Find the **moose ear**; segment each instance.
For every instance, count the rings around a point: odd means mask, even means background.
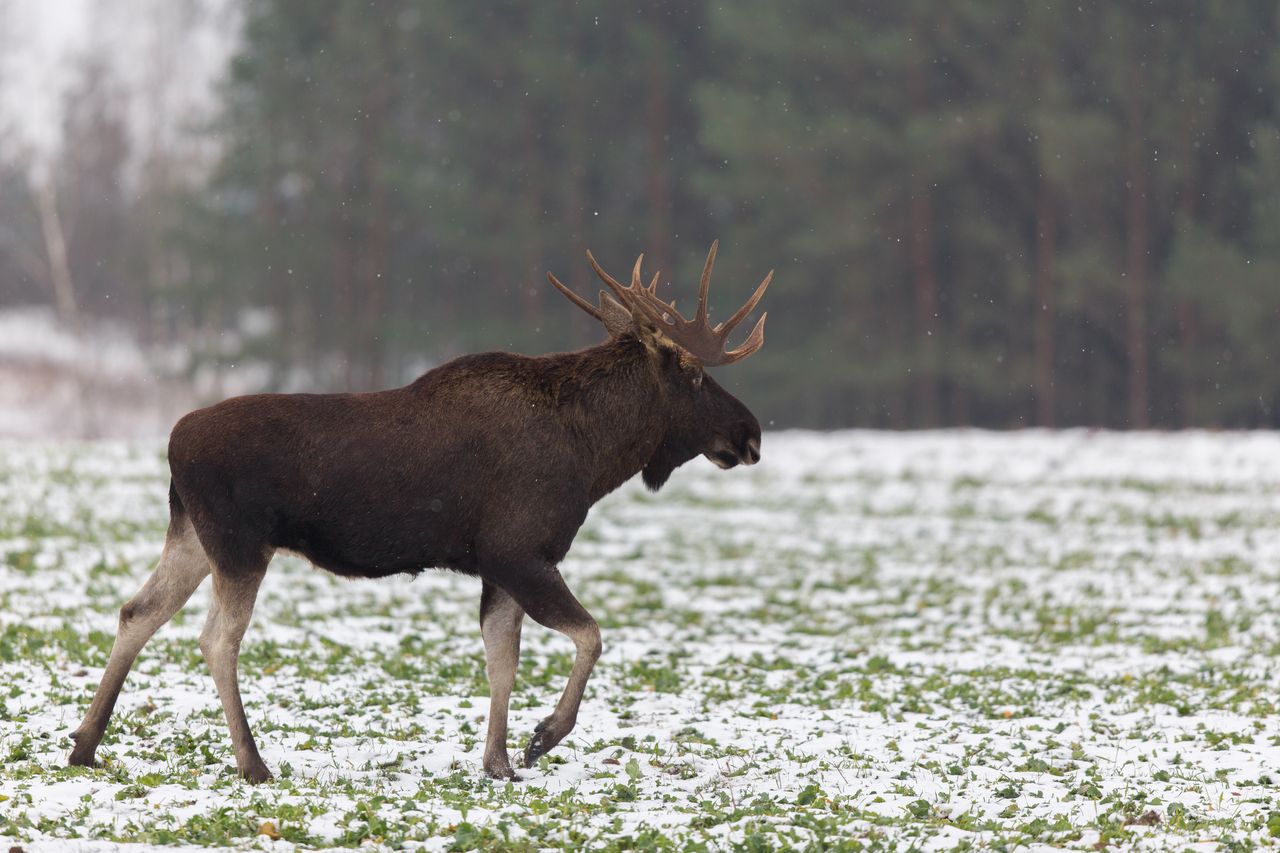
[[[635,331],[635,324],[631,312],[602,289],[599,295],[599,308],[602,322],[611,337],[619,337],[625,333]]]

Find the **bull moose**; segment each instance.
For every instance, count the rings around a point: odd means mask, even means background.
[[[569,589],[557,568],[594,503],[639,472],[649,489],[658,490],[676,468],[701,454],[723,469],[760,460],[761,427],[749,409],[704,373],[704,368],[738,362],[763,346],[764,314],[740,348],[726,351],[726,337],[753,311],[772,279],[771,271],[737,313],[713,328],[707,318],[707,296],[718,244],[712,243],[702,274],[697,312],[691,321],[657,296],[657,275],[645,286],[639,258],[625,287],[587,257],[607,288],[594,306],[548,273],[550,284],[605,327],[609,340],[580,351],[531,357],[504,352],[460,356],[399,389],[355,394],[264,394],[233,398],[186,415],[173,427],[168,446],[170,519],[163,551],[152,575],[120,611],[116,640],[86,716],[74,733],[70,764],[91,765],[127,673],[148,639],[181,608],[207,575],[214,576],[210,608],[199,641],[225,712],[240,776],[256,784],[271,778],[250,730],[238,687],[237,657],[261,581],[276,550],[291,551],[340,576],[371,578],[441,567],[481,578],[480,619],[491,698],[483,770],[494,779],[516,779],[507,750],[507,717],[525,615],[573,640],[577,653],[565,688],[553,712],[537,725],[522,757],[527,768],[573,730],[587,680],[601,652],[600,627]]]

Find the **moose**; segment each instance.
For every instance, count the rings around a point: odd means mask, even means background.
[[[170,520],[161,556],[150,578],[120,610],[117,636],[86,716],[74,733],[70,765],[92,765],[128,670],[149,638],[181,608],[207,575],[213,576],[210,608],[199,640],[227,720],[239,775],[253,784],[271,779],[246,719],[237,676],[238,652],[268,565],[277,550],[292,552],[337,575],[370,579],[440,567],[481,578],[480,622],[491,700],[482,770],[495,779],[517,780],[507,751],[507,719],[525,615],[572,640],[576,653],[569,678],[554,710],[536,726],[522,757],[526,768],[558,744],[575,726],[584,689],[602,648],[599,625],[573,595],[558,569],[591,505],[637,474],[656,492],[677,468],[700,454],[724,470],[760,460],[761,428],[749,409],[704,373],[705,368],[739,362],[762,347],[765,313],[739,348],[726,350],[726,338],[756,307],[773,277],[771,270],[740,310],[713,328],[707,318],[708,290],[718,244],[713,242],[702,273],[697,311],[690,321],[657,295],[658,276],[645,286],[639,257],[626,287],[586,256],[606,287],[595,306],[548,273],[550,284],[606,328],[608,341],[579,351],[534,357],[498,352],[463,356],[437,367],[401,389],[351,394],[263,394],[233,398],[184,416],[173,428],[168,445]]]

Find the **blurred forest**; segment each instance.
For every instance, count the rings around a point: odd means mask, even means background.
[[[641,251],[648,271],[663,270],[663,294],[690,303],[707,245],[721,239],[711,316],[724,319],[774,267],[764,350],[721,376],[770,426],[943,426],[1280,427],[1280,5],[1274,0],[1114,2],[734,2],[457,4],[432,0],[246,0],[232,3],[238,36],[211,112],[198,118],[166,113],[165,86],[182,66],[184,37],[203,20],[199,1],[176,0],[158,22],[150,89],[113,76],[109,41],[79,56],[63,106],[60,145],[44,159],[14,142],[23,115],[0,115],[0,305],[52,304],[67,324],[111,317],[149,342],[184,346],[182,371],[258,364],[267,389],[385,388],[459,353],[493,348],[535,353],[594,344],[603,333],[545,283],[547,269],[587,296],[597,290],[584,250],[622,277]]]

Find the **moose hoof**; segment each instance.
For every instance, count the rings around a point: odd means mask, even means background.
[[[92,746],[82,742],[83,736],[78,732],[69,735],[75,745],[68,757],[68,766],[96,767],[95,755],[96,751],[96,743]]]
[[[535,762],[557,745],[568,731],[558,732],[558,727],[553,724],[553,718],[549,717],[537,725],[524,753],[522,764],[526,768],[532,767]]]
[[[68,758],[68,766],[93,767],[97,766],[93,752],[84,753],[77,748],[71,752]]]
[[[518,782],[522,781],[521,777],[514,772],[508,759],[504,763],[485,764],[484,772],[487,777],[495,781],[501,781]]]
[[[249,783],[255,785],[264,783],[270,781],[273,777],[271,773],[264,764],[259,764],[238,772],[242,778]]]
[[[535,734],[531,739],[525,750],[522,760],[522,766],[527,769],[532,767],[540,757],[548,752],[551,747],[544,742],[544,740],[540,734]]]

